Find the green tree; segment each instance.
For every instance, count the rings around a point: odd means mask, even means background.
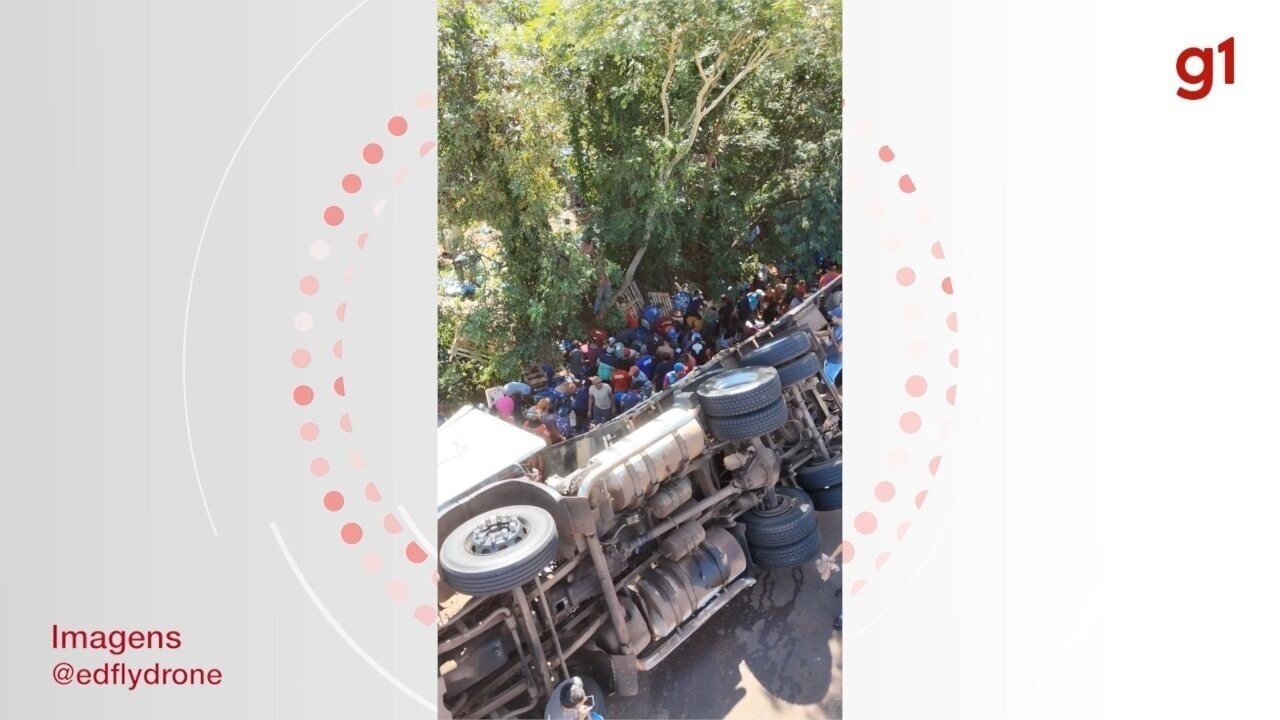
[[[565,202],[563,117],[549,88],[550,72],[529,28],[535,6],[514,2],[477,5],[456,0],[442,4],[440,12],[440,86],[439,205],[442,225],[465,229],[480,222],[492,226],[501,259],[460,323],[467,336],[495,351],[483,376],[493,378],[516,376],[523,362],[552,359],[556,342],[567,332],[580,331],[578,318],[593,279],[591,261],[581,253],[576,237],[553,229],[551,220]]]
[[[643,279],[673,271],[704,274],[733,264],[723,249],[750,236],[744,205],[754,190],[736,188],[719,169],[726,131],[736,127],[734,106],[753,78],[761,74],[784,75],[813,49],[812,34],[823,34],[823,50],[832,50],[830,28],[836,28],[834,54],[838,64],[838,10],[834,3],[791,0],[693,0],[676,4],[657,0],[598,0],[565,4],[549,44],[558,68],[558,87],[568,115],[575,190],[586,207],[588,226],[599,237],[608,256],[625,267],[620,285],[633,280],[650,251],[663,257]],[[758,137],[768,137],[768,129],[752,128]],[[671,258],[680,258],[687,267],[672,266]]]
[[[834,253],[840,239],[840,9],[834,0],[499,0],[481,3],[446,0],[440,9],[440,219],[456,236],[481,223],[492,227],[495,265],[474,300],[462,303],[457,321],[467,336],[486,342],[494,356],[479,374],[484,383],[512,377],[522,362],[551,358],[555,339],[581,332],[587,322],[614,323],[589,312],[598,272],[609,273],[616,288],[635,278],[645,290],[666,289],[672,280],[693,281],[714,292],[742,277],[751,263]],[[552,221],[568,208],[573,212],[582,237]]]

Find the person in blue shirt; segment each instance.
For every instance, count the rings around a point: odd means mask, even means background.
[[[577,422],[576,428],[582,429],[587,427],[590,419],[590,398],[589,394],[590,384],[586,383],[577,388],[573,395],[572,405],[575,418]]]
[[[685,375],[685,364],[678,362],[674,364],[673,369],[664,376],[662,384],[662,389],[669,388]]]
[[[634,387],[621,395],[617,402],[620,412],[626,412],[633,408],[641,402],[644,397]]]
[[[838,306],[831,311],[832,337],[832,343],[827,349],[827,355],[824,367],[824,374],[831,383],[838,385],[842,369],[842,342],[843,336],[842,313],[842,306]]]
[[[639,366],[634,366],[630,369],[631,381],[631,387],[642,396],[646,396],[653,391],[653,383],[641,370]]]

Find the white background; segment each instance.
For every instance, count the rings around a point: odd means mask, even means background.
[[[947,465],[952,497],[919,517],[905,562],[893,561],[857,598],[846,598],[845,714],[857,718],[1276,717],[1277,621],[1274,437],[1277,394],[1275,202],[1280,61],[1275,13],[1264,3],[913,2],[861,4],[845,8],[847,131],[860,121],[892,145],[927,199],[940,236],[957,258],[957,296],[963,310],[964,377],[958,413],[957,454],[974,461]],[[1230,35],[1236,38],[1236,84],[1223,85],[1221,67],[1209,98],[1194,103],[1176,97],[1175,57],[1186,46],[1213,47]],[[859,236],[854,218],[846,246],[850,278],[870,281],[889,271],[878,238]],[[849,308],[862,334],[902,319]],[[900,384],[900,372],[875,364],[876,382]],[[863,159],[846,157],[846,172]]]

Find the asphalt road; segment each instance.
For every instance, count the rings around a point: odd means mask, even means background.
[[[740,594],[653,671],[640,674],[640,693],[633,697],[609,696],[606,718],[684,718],[757,720],[761,718],[796,719],[837,718],[841,716],[842,650],[840,634],[832,628],[841,601],[835,596],[839,575],[824,583],[812,561],[800,568],[762,572],[756,585]],[[840,512],[819,513],[823,552],[831,552],[841,537]]]

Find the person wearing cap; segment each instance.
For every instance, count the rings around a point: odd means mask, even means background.
[[[609,346],[605,346],[597,357],[595,375],[603,380],[608,381],[612,376],[615,361],[609,350]]]
[[[669,388],[681,379],[686,374],[686,366],[680,362],[674,364],[672,370],[665,374],[663,378],[662,389]]]
[[[589,393],[591,404],[591,411],[592,421],[597,424],[606,422],[611,418],[614,407],[613,388],[598,376],[592,376]]]
[[[689,350],[699,365],[706,365],[710,360],[712,356],[710,348],[700,338],[699,341],[694,343]]]
[[[842,340],[843,336],[842,313],[842,306],[838,306],[830,312],[832,328],[832,342],[827,348],[827,355],[824,367],[824,373],[828,380],[838,386],[842,368]]]
[[[653,391],[653,383],[640,369],[639,365],[633,365],[630,369],[631,383],[631,387],[642,396],[646,396]]]

